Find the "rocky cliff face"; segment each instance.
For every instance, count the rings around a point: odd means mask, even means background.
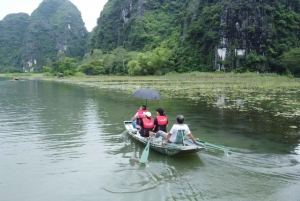
[[[22,56],[22,49],[23,39],[25,35],[25,32],[29,23],[28,21],[29,17],[29,15],[24,13],[20,13],[18,14],[12,14],[8,15],[1,21],[0,22],[0,67],[5,67],[16,66],[20,65]]]
[[[300,40],[299,34],[300,20],[300,3],[293,0],[220,0],[213,0],[207,1],[197,0],[109,0],[98,19],[98,24],[91,41],[92,48],[109,51],[120,45],[128,50],[141,51],[151,50],[163,44],[174,52],[180,71],[191,71],[196,70],[203,71],[220,70],[224,69],[233,70],[241,66],[245,69],[250,66],[250,70],[274,70],[278,68],[276,60],[286,51],[299,46]],[[246,59],[250,52],[252,58]]]
[[[92,38],[92,48],[96,49],[99,48],[104,51],[110,51],[118,46],[122,46],[129,50],[148,50],[153,48],[149,46],[158,46],[161,41],[167,36],[171,34],[178,25],[174,23],[185,4],[183,0],[178,1],[170,0],[114,0],[109,0],[105,6],[97,22],[97,27]],[[152,43],[152,45],[148,46],[146,45]]]
[[[88,33],[85,27],[79,10],[68,0],[44,0],[39,6],[25,22],[22,26],[23,30],[20,35],[22,43],[18,43],[18,47],[20,52],[21,63],[20,61],[13,63],[15,67],[21,67],[26,72],[34,71],[35,67],[40,67],[46,64],[46,59],[48,58],[53,61],[55,61],[56,57],[59,52],[65,52],[66,56],[81,58],[87,50]],[[11,33],[7,34],[11,36]],[[2,59],[1,57],[0,64]]]

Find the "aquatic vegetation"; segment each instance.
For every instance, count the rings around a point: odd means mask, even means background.
[[[300,118],[300,112],[300,83],[300,79],[286,77],[273,74],[256,74],[252,73],[238,74],[229,73],[221,74],[193,72],[173,76],[97,76],[71,77],[64,79],[54,79],[57,81],[80,85],[87,85],[93,87],[111,89],[119,91],[126,94],[132,94],[137,88],[152,88],[160,92],[164,98],[187,98],[193,101],[205,101],[208,107],[218,107],[226,109],[237,109],[241,111],[253,110],[271,113],[275,116],[280,116],[288,118]],[[48,79],[53,80],[53,78],[47,78],[43,77],[42,79]]]

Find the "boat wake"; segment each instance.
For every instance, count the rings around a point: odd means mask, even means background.
[[[145,172],[144,171],[136,170],[130,170],[128,173],[127,169],[119,172],[115,172],[115,174],[113,178],[111,178],[111,182],[107,183],[107,185],[103,188],[107,191],[113,193],[135,193],[144,191],[156,188],[157,186],[157,180],[153,175],[149,174],[145,174]]]

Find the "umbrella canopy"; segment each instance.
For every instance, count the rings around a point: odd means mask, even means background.
[[[142,89],[139,89],[133,93],[133,96],[137,98],[152,100],[161,100],[162,98],[160,94],[156,91],[152,89],[144,88],[140,88]]]

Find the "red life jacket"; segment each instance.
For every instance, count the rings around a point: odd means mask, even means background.
[[[167,132],[166,130],[166,126],[168,123],[168,121],[167,116],[156,116],[157,121],[157,125],[155,129],[156,133],[158,130],[161,130],[165,132]]]
[[[144,114],[146,112],[148,112],[148,110],[138,110],[138,118],[142,118],[141,119],[145,117]]]
[[[140,125],[141,122],[144,117],[144,113],[149,111],[147,110],[138,110],[137,113],[138,111],[137,124],[138,125]]]
[[[152,118],[148,119],[149,118],[144,118],[142,119],[143,123],[143,126],[141,132],[140,132],[143,137],[149,137],[149,131],[153,131],[152,130],[154,126],[154,120]]]
[[[142,119],[143,123],[143,128],[149,129],[153,129],[154,125],[154,120],[152,118],[148,119],[149,118],[144,118]]]
[[[168,121],[167,116],[156,116],[158,125],[167,125],[168,123]]]

